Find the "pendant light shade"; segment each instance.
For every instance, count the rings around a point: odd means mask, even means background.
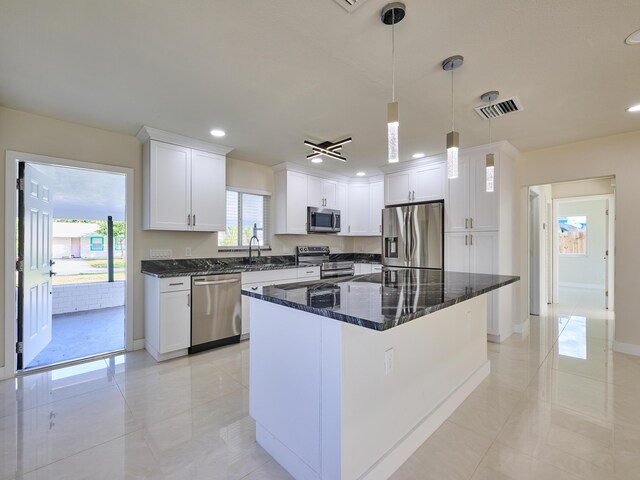
[[[449,179],[453,179],[458,178],[458,161],[459,139],[459,132],[455,131],[454,89],[453,77],[454,70],[462,66],[464,59],[461,55],[456,55],[445,59],[442,63],[442,68],[446,71],[451,71],[451,105],[452,131],[447,134],[447,175]]]
[[[381,21],[386,25],[391,25],[392,29],[392,101],[388,103],[387,120],[388,148],[388,163],[397,163],[399,160],[399,140],[398,133],[399,127],[398,104],[395,100],[395,33],[394,26],[404,18],[406,12],[406,8],[404,4],[397,2],[386,5],[381,12]]]
[[[458,162],[459,140],[459,133],[455,131],[452,131],[447,134],[447,175],[449,179],[453,179],[458,178]]]
[[[396,163],[399,161],[398,148],[398,128],[399,124],[398,117],[398,102],[393,102],[388,104],[388,116],[387,120],[388,130],[388,163]]]
[[[486,174],[486,192],[489,193],[494,192],[495,184],[495,160],[494,153],[487,153],[485,158]],[[490,91],[481,95],[481,99],[490,105],[499,97],[499,91]],[[492,146],[492,118],[489,116],[489,141],[490,149]]]

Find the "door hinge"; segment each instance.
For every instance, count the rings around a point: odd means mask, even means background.
[[[609,215],[609,209],[606,209],[606,215]]]
[[[609,295],[609,293],[607,289],[605,292],[605,296],[608,297]]]
[[[23,191],[24,189],[24,179],[22,178],[18,178],[20,179],[16,179],[16,186],[17,190]]]
[[[23,272],[24,268],[24,261],[20,259],[21,260],[16,260],[16,271],[19,272]]]
[[[609,251],[608,248],[605,252],[605,256],[609,256]]]
[[[23,342],[16,342],[16,354],[22,354],[23,352]]]

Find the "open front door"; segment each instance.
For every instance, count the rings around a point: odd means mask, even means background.
[[[52,263],[51,259],[52,249],[52,201],[51,180],[31,165],[20,161],[19,168],[19,232],[18,259],[21,263],[18,275],[18,335],[17,362],[18,370],[24,369],[50,343],[52,336]]]

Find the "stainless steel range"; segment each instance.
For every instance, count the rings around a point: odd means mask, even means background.
[[[321,278],[323,279],[354,275],[354,261],[330,261],[330,251],[328,246],[298,246],[296,249],[296,260],[299,265],[306,266],[313,265],[315,266],[320,265],[321,269]]]

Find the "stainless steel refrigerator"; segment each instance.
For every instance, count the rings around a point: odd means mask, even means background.
[[[382,264],[388,266],[439,269],[444,269],[444,201],[426,203],[386,208],[382,212]]]

